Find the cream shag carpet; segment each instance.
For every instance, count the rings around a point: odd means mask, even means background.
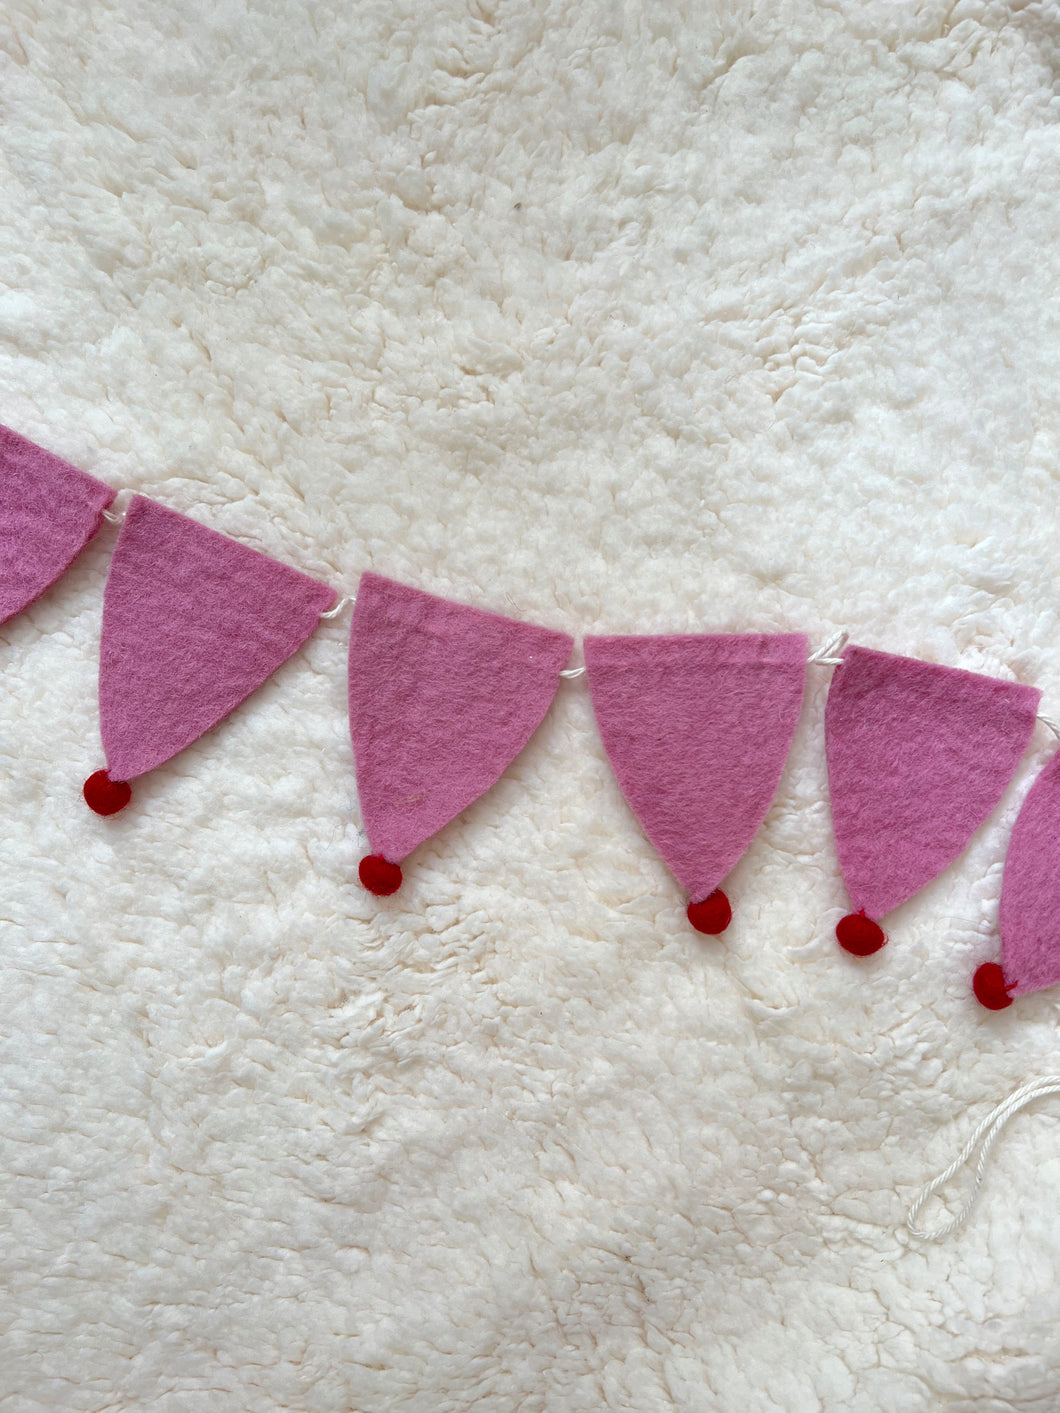
[[[0,634],[1,1404],[4,1413],[600,1413],[813,1413],[1053,1413],[1060,1370],[1060,1105],[1044,1100],[1007,1130],[966,1231],[926,1248],[901,1232],[909,1200],[1013,1085],[1055,1067],[1059,994],[1043,993],[990,1016],[968,994],[974,966],[995,956],[1001,862],[1018,803],[1054,743],[1042,729],[1004,803],[957,866],[891,919],[891,946],[867,964],[840,956],[830,932],[845,903],[831,843],[821,728],[828,669],[817,669],[776,807],[729,887],[737,915],[723,942],[691,933],[680,894],[627,811],[604,762],[582,681],[567,682],[532,747],[491,794],[414,857],[403,894],[380,906],[354,884],[360,839],[343,694],[346,619],[332,622],[233,719],[141,784],[126,816],[98,821],[78,799],[81,780],[101,763],[94,689],[108,528],[61,584]],[[952,0],[299,0],[11,0],[0,15],[0,419],[115,485],[134,488],[343,587],[368,566],[423,588],[572,632],[803,629],[1038,684],[1060,716],[1058,215],[1060,14],[1051,2]]]

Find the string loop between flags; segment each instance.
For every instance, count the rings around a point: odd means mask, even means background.
[[[839,630],[820,648],[809,656],[808,663],[812,665],[837,666],[843,662],[842,651],[848,641],[849,633],[844,630]]]
[[[1038,1098],[1060,1094],[1060,1075],[1048,1075],[1031,1080],[1018,1088],[991,1112],[977,1127],[955,1160],[941,1173],[925,1185],[906,1215],[905,1224],[910,1234],[920,1241],[939,1240],[953,1233],[966,1222],[983,1183],[988,1156],[1002,1129],[1015,1114]],[[930,1229],[916,1225],[916,1219],[930,1198],[955,1176],[975,1155],[973,1184],[969,1194],[960,1208],[950,1219]]]
[[[849,635],[847,631],[841,630],[832,635],[820,648],[809,656],[807,660],[809,665],[838,666],[843,662],[842,651],[848,641]],[[580,666],[563,670],[558,674],[563,678],[570,680],[577,679],[586,673],[586,666]],[[1060,727],[1055,727],[1058,735],[1060,735]]]
[[[102,518],[112,524],[120,525],[124,520],[134,493],[131,489],[125,488],[118,491],[109,507],[102,511]]]

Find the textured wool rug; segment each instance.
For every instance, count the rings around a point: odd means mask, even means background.
[[[0,633],[0,1186],[0,1408],[78,1413],[543,1413],[870,1410],[1052,1413],[1060,1370],[1060,1103],[1043,1099],[1005,1131],[969,1225],[944,1243],[918,1244],[901,1227],[910,1201],[998,1099],[1055,1062],[1059,995],[1046,992],[989,1015],[969,995],[973,968],[996,957],[1000,866],[1019,802],[1056,743],[1041,726],[1005,801],[958,864],[889,920],[890,946],[865,963],[840,955],[831,932],[846,904],[830,834],[821,726],[829,669],[814,672],[792,756],[764,830],[728,885],[736,916],[723,940],[691,932],[680,892],[640,832],[606,767],[583,680],[565,682],[546,724],[496,789],[411,859],[402,893],[379,902],[355,884],[361,839],[345,710],[345,618],[333,620],[231,720],[138,785],[133,808],[109,821],[88,814],[79,785],[101,763],[94,679],[110,528],[57,587]],[[570,632],[808,631],[1037,684],[1060,716],[1058,212],[1060,16],[1054,4],[1009,0],[251,0],[10,0],[0,15],[0,419],[114,485],[139,490],[343,589],[369,567],[419,587]]]

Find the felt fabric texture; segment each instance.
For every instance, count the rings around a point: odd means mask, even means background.
[[[563,682],[537,734],[490,793],[412,856],[401,892],[383,903],[363,891],[345,680],[350,614],[330,620],[226,724],[135,785],[130,809],[99,820],[79,797],[99,755],[95,675],[111,531],[102,531],[54,591],[1,629],[0,736],[0,1409],[17,1413],[1055,1413],[1060,1373],[1060,1099],[1043,1099],[1004,1130],[970,1221],[951,1241],[915,1246],[900,1227],[909,1203],[1005,1094],[1055,1064],[1060,990],[1047,989],[989,1016],[969,993],[975,966],[997,958],[1002,861],[1021,798],[1057,744],[1042,725],[997,813],[955,864],[888,922],[892,942],[868,964],[840,953],[833,930],[847,903],[831,837],[822,721],[831,668],[809,667],[804,708],[767,822],[729,880],[734,920],[717,944],[691,930],[680,890],[625,803],[599,739],[585,678]],[[0,8],[0,419],[115,486],[127,486],[348,592],[363,570],[579,635],[805,630],[1038,685],[1060,719],[1059,10],[1043,0],[416,0],[344,5],[331,0],[17,0]]]
[[[0,623],[8,621],[34,601],[63,574],[101,525],[103,511],[114,500],[114,490],[5,426],[0,425]]]
[[[591,699],[603,743],[621,789],[653,845],[695,903],[711,895],[749,847],[773,800],[798,720],[804,689],[808,643],[804,634],[589,636],[584,645]]]
[[[877,920],[917,893],[962,853],[975,832],[997,806],[1029,744],[1041,695],[1038,688],[851,645],[833,675],[825,716],[828,779],[834,835],[843,878],[855,909]]]
[[[170,759],[227,716],[303,645],[337,595],[332,588],[149,499],[137,495],[130,503],[111,562],[104,599],[99,671],[100,730],[111,780],[129,781]]]
[[[373,851],[396,864],[492,787],[537,730],[554,697],[573,644],[568,635],[453,602],[368,572],[361,577],[354,610],[349,657],[349,714],[363,826]]]
[[[1005,859],[999,914],[1001,941],[1001,966],[1010,996],[1019,997],[1060,983],[1060,754],[1058,750],[1039,775],[1028,794],[1016,822]]]

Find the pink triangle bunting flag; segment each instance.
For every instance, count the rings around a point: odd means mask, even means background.
[[[100,527],[103,511],[112,503],[115,493],[111,488],[7,428],[0,425],[0,623],[6,622],[34,602],[64,573]]]
[[[841,871],[854,909],[835,929],[840,945],[855,956],[871,955],[887,941],[878,920],[921,890],[962,853],[973,835],[998,804],[1030,740],[1041,695],[1036,688],[851,645],[834,673],[825,714],[826,749],[833,824]]]
[[[1060,751],[1042,770],[1027,796],[1016,822],[1005,862],[1000,907],[1002,965],[987,962],[978,968],[973,979],[973,989],[978,1000],[989,1009],[1000,1010],[1010,1005],[1013,999],[1060,983]]]
[[[170,759],[232,712],[307,640],[337,595],[330,587],[153,501],[137,495],[130,504],[113,554],[104,599],[99,686],[101,733],[108,766],[85,782],[85,798],[96,813],[113,814],[129,801],[128,782]]]
[[[603,636],[586,638],[585,655],[591,699],[603,743],[620,788],[656,850],[690,896],[688,919],[700,931],[715,936],[728,926],[732,910],[719,885],[746,851],[763,821],[777,789],[800,713],[809,647],[803,634],[743,634],[739,635]]]
[[[570,636],[446,600],[366,572],[358,589],[351,632],[349,666],[350,722],[363,824],[372,852],[360,865],[360,880],[369,891],[381,896],[395,892],[403,879],[399,865],[413,850],[486,792],[527,744],[551,705],[572,646]]]

